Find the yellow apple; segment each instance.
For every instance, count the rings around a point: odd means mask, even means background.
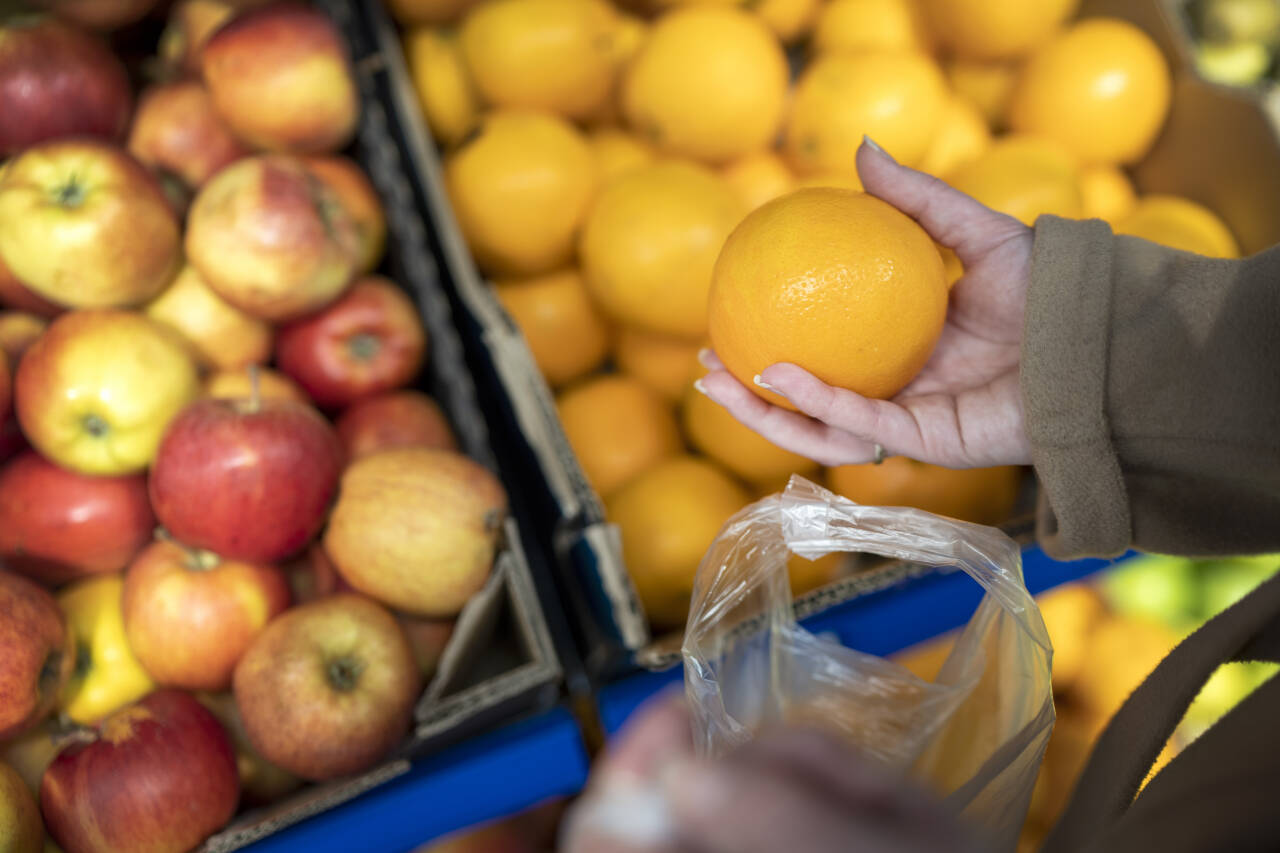
[[[0,849],[8,853],[42,853],[44,832],[41,816],[34,797],[27,789],[18,773],[5,764],[0,763]]]
[[[198,272],[188,264],[179,273],[170,286],[144,308],[145,315],[175,330],[190,346],[193,353],[202,365],[213,370],[238,369],[268,361],[271,355],[273,335],[269,324],[242,311],[224,300],[206,284]]]
[[[41,780],[44,772],[60,750],[67,736],[67,729],[57,719],[48,719],[18,736],[0,743],[0,760],[16,771],[33,796],[38,796]]]
[[[247,369],[218,371],[209,375],[205,381],[202,396],[218,399],[239,399],[248,400],[253,397],[253,379]],[[283,374],[270,368],[254,368],[257,375],[258,395],[260,399],[286,399],[308,404],[312,404],[310,397],[292,380]]]
[[[0,348],[8,357],[10,367],[15,367],[26,349],[41,335],[48,324],[47,319],[37,314],[14,310],[12,311],[0,311]]]
[[[128,153],[108,143],[85,139],[63,139],[36,145],[11,160],[0,179],[0,253],[9,269],[30,291],[62,305],[80,308],[122,307],[140,304],[160,292],[177,272],[181,245],[179,223],[154,176]]]
[[[340,295],[353,279],[361,252],[361,238],[355,223],[335,193],[296,158],[277,155],[244,158],[222,169],[202,186],[189,212],[185,242],[187,257],[211,288],[228,302],[257,317],[272,321],[288,320],[320,309]]]
[[[58,708],[76,723],[92,724],[114,711],[143,697],[156,686],[129,646],[124,628],[122,605],[123,577],[117,573],[86,579],[63,589],[57,598],[77,647],[76,665],[71,679],[60,694]]]
[[[56,318],[41,337],[26,351],[19,365],[15,386],[15,406],[22,429],[31,444],[50,460],[78,473],[103,476],[133,473],[145,469],[153,459],[168,422],[201,392],[197,368],[182,341],[171,331],[138,313],[117,310],[75,311]]]

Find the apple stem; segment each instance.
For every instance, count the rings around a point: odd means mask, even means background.
[[[257,413],[261,408],[261,396],[259,370],[258,365],[249,365],[247,369],[248,371],[250,383],[250,398],[248,410],[250,414]]]
[[[83,202],[86,194],[80,179],[72,174],[65,182],[55,187],[53,192],[55,201],[60,206],[72,208],[80,206]]]
[[[218,567],[222,559],[214,552],[204,549],[182,546],[186,553],[186,567],[193,571],[210,571]]]
[[[330,661],[327,668],[327,675],[330,682],[335,689],[343,692],[347,692],[355,688],[359,680],[360,675],[363,668],[359,661],[346,657],[342,657]]]
[[[102,417],[94,413],[90,413],[84,417],[83,422],[84,427],[89,434],[95,438],[101,438],[109,432],[109,425]]]
[[[351,336],[347,343],[348,349],[355,358],[362,361],[369,361],[377,355],[381,347],[381,340],[377,335],[365,332]]]

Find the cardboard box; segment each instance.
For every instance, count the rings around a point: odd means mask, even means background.
[[[378,767],[353,778],[310,786],[272,805],[240,815],[198,849],[204,853],[224,853],[247,845],[316,814],[335,807],[410,770],[410,760],[447,747],[495,725],[550,708],[561,700],[562,668],[535,584],[524,535],[513,518],[508,518],[490,582],[463,610],[436,674],[415,708],[414,728],[407,740]],[[388,251],[381,272],[405,287],[418,306],[429,336],[428,362],[419,387],[433,396],[446,412],[465,453],[499,473],[509,492],[519,488],[519,482],[498,466],[474,383],[467,371],[449,302],[444,294],[409,176],[403,130],[386,107],[386,81],[380,58],[348,3],[320,0],[316,5],[332,16],[349,41],[363,102],[359,132],[350,154],[364,166],[382,198],[388,219]]]
[[[496,447],[531,476],[528,487],[546,500],[544,540],[561,561],[559,589],[575,623],[576,636],[590,677],[599,682],[638,668],[662,669],[679,661],[679,634],[653,638],[624,565],[617,528],[607,522],[600,498],[590,487],[559,423],[552,396],[518,331],[477,269],[459,229],[444,190],[440,153],[423,121],[393,22],[379,2],[361,7],[385,59],[394,90],[390,106],[406,128],[415,177],[421,181],[438,256],[487,409],[503,411],[503,431]],[[1081,15],[1112,15],[1129,19],[1153,34],[1175,69],[1174,102],[1168,126],[1148,157],[1133,172],[1141,191],[1181,193],[1219,210],[1249,252],[1280,240],[1280,146],[1255,97],[1203,82],[1192,71],[1175,7],[1153,0],[1086,0]],[[796,600],[796,614],[802,618],[933,569],[890,560],[859,559],[856,573]],[[1031,495],[1024,495],[1021,513],[1004,529],[1020,543],[1032,543]]]

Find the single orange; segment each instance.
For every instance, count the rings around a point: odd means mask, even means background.
[[[582,377],[599,367],[608,353],[609,326],[590,300],[578,269],[571,268],[540,276],[495,282],[495,294],[521,330],[539,368],[550,385],[557,387]]]
[[[702,345],[685,339],[655,334],[627,327],[620,327],[615,337],[613,349],[613,361],[619,371],[638,380],[651,388],[673,403],[682,399],[701,369],[697,359],[697,354]]]
[[[692,447],[718,462],[737,476],[754,485],[776,491],[783,489],[792,474],[809,475],[819,467],[813,460],[779,447],[735,419],[728,411],[691,386],[683,402],[681,416],[685,434]]]
[[[715,266],[709,302],[710,334],[715,350],[733,376],[771,402],[791,407],[783,398],[754,384],[753,378],[770,365],[783,361],[798,364],[828,383],[872,397],[890,398],[911,381],[928,359],[941,332],[949,295],[941,258],[931,239],[914,221],[884,201],[863,193],[831,188],[802,189],[768,203],[747,216],[727,239]]]

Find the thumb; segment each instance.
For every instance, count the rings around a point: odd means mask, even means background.
[[[918,222],[935,241],[955,251],[962,263],[969,266],[1013,235],[1026,229],[1025,225],[1012,217],[997,212],[935,177],[901,165],[866,136],[856,155],[858,173],[866,191],[892,205]]]

